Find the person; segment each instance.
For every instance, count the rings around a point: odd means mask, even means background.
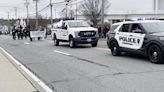
[[[22,27],[20,25],[16,27],[16,29],[18,40],[21,38],[22,39],[23,39],[22,36]]]
[[[31,43],[33,41],[32,36],[31,38],[30,31],[31,31],[30,26],[28,26],[26,27],[27,35],[30,39]]]
[[[26,40],[28,35],[27,28],[26,26],[23,30],[23,33]]]
[[[100,38],[101,35],[101,26],[98,26],[98,32]]]
[[[141,33],[142,31],[138,26],[135,28],[136,29],[131,32],[135,33]]]
[[[23,28],[20,24],[20,34],[21,40],[23,40],[23,36],[24,36],[23,32]]]
[[[16,39],[16,35],[15,24],[12,29],[12,35],[14,41]]]
[[[109,31],[109,27],[107,26],[106,25],[103,31],[103,35],[105,39],[106,37],[106,33]]]

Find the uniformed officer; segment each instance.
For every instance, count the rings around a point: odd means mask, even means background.
[[[25,37],[26,40],[28,35],[27,28],[26,26],[23,30],[23,33]]]
[[[16,33],[15,24],[12,29],[12,35],[14,41],[16,38]]]

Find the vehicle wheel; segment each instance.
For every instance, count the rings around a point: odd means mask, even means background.
[[[59,45],[59,41],[56,37],[56,35],[54,35],[54,45],[57,46]]]
[[[119,47],[117,43],[116,42],[112,42],[111,44],[111,48],[110,48],[113,56],[117,56],[121,55],[121,52],[119,51]]]
[[[163,55],[159,46],[155,45],[151,45],[148,49],[148,54],[149,60],[153,63],[157,63],[155,64],[162,63],[163,59],[162,55],[163,57]]]
[[[72,36],[69,40],[69,46],[72,48],[76,47],[75,41],[74,43]]]
[[[94,42],[90,44],[93,46],[91,47],[96,47],[98,42]]]

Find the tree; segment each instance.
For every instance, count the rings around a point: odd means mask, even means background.
[[[101,14],[102,0],[84,0],[84,3],[81,4],[81,10],[82,14],[87,18],[85,19],[88,19],[92,22],[95,27],[99,21],[100,23],[101,18]],[[105,7],[104,5],[105,10],[107,10],[109,8],[110,4],[108,0],[105,0],[105,5],[104,3]]]

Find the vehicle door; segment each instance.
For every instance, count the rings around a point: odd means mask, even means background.
[[[68,27],[66,22],[65,21],[62,25],[61,36],[62,40],[68,40],[68,29],[67,31]]]
[[[139,23],[136,23],[132,24],[132,26],[130,30],[130,37],[129,35],[130,38],[128,39],[133,39],[131,43],[133,45],[129,48],[134,49],[141,49],[144,41],[145,33],[145,32]]]
[[[129,38],[131,38],[131,34],[129,31],[130,31],[131,24],[124,24],[120,27],[121,28],[117,30],[119,31],[116,31],[115,37],[120,47],[131,48],[131,47],[133,44],[130,40]],[[132,40],[133,39],[131,39],[131,40]]]

